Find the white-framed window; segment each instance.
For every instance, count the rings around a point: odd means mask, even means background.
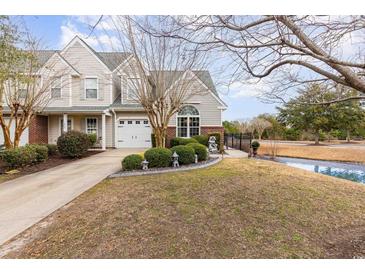
[[[21,99],[25,99],[27,95],[27,89],[25,88],[19,88],[18,91],[18,98]]]
[[[200,117],[199,112],[195,107],[190,105],[187,105],[182,107],[177,116],[177,136],[180,137],[190,137],[201,134],[200,133]]]
[[[85,78],[85,98],[88,99],[97,99],[98,97],[98,78],[94,77],[89,77]]]
[[[140,79],[138,78],[128,78],[127,81],[127,99],[130,100],[138,101],[138,90],[140,87]]]
[[[58,77],[54,79],[54,80],[51,84],[51,98],[55,99],[60,98],[61,98],[62,94],[61,96],[62,89],[61,91],[61,81],[62,81],[61,77]]]
[[[72,118],[68,118],[67,121],[67,131],[69,131],[73,130],[73,122]],[[60,132],[61,135],[63,131],[63,118],[60,118],[59,122],[60,126],[59,128]]]
[[[90,117],[86,118],[86,133],[89,134],[94,134],[98,135],[98,119],[94,117]]]

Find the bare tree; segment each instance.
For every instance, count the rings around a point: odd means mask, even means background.
[[[166,17],[167,21],[173,22],[172,26],[178,25],[178,27],[168,27],[160,33],[156,31],[154,35],[160,35],[172,37],[204,46],[208,49],[218,49],[227,51],[233,59],[231,66],[236,65],[232,70],[234,80],[246,81],[249,76],[257,79],[270,78],[270,82],[276,82],[276,87],[264,94],[267,99],[283,101],[285,97],[294,87],[310,82],[320,82],[335,86],[340,85],[351,88],[359,92],[359,94],[351,97],[341,96],[330,102],[323,101],[318,103],[332,103],[340,101],[358,99],[365,99],[365,59],[364,40],[365,16],[279,16],[184,16]],[[348,53],[344,52],[352,39],[358,46],[357,50],[353,49]]]
[[[233,123],[239,131],[239,132],[244,134],[247,133],[252,133],[252,125],[250,121],[251,120],[245,119],[241,119],[233,121]]]
[[[251,122],[252,129],[257,132],[259,139],[260,140],[261,140],[263,132],[267,129],[271,127],[273,125],[270,122],[264,119],[260,118],[253,118]]]
[[[182,105],[195,95],[208,92],[195,85],[198,76],[204,68],[206,64],[206,52],[200,50],[200,46],[171,38],[162,36],[158,37],[152,35],[145,29],[162,29],[164,22],[158,16],[149,21],[147,17],[138,17],[118,16],[113,18],[114,29],[117,34],[120,46],[118,49],[130,53],[130,57],[123,64],[118,71],[122,76],[122,88],[125,87],[133,93],[128,98],[141,105],[147,114],[156,140],[156,147],[164,147],[165,143],[168,125],[171,118],[181,109]]]
[[[61,89],[62,84],[59,80],[65,72],[63,69],[55,70],[55,63],[49,62],[46,67],[42,67],[38,60],[39,48],[39,41],[34,38],[28,33],[21,33],[8,21],[2,21],[1,24],[3,28],[0,37],[2,45],[1,52],[3,59],[1,63],[0,84],[0,125],[3,132],[5,148],[11,148],[18,147],[21,136],[24,131],[29,125],[33,117],[45,107],[49,103],[52,98],[51,93],[51,87],[57,82],[57,88]],[[22,48],[15,46],[21,41]],[[14,131],[13,137],[11,135],[12,128]]]

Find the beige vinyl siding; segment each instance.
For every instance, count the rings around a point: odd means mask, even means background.
[[[194,95],[187,100],[186,104],[190,104],[197,108],[200,114],[200,126],[221,126],[221,118],[222,112],[219,108],[221,105],[217,100],[198,80],[195,80],[191,87]],[[176,126],[176,114],[170,119],[169,126]]]
[[[120,95],[121,91],[121,83],[120,76],[118,76],[118,75],[114,73],[113,76],[113,80],[112,97],[112,102],[114,102],[116,98]]]
[[[127,92],[127,82],[128,78],[138,78],[137,74],[136,74],[138,70],[136,68],[135,70],[133,69],[132,68],[133,65],[137,66],[136,62],[134,58],[132,58],[127,62],[130,64],[126,64],[122,70],[120,74],[120,86],[122,101],[123,104],[134,104],[139,103],[134,100],[129,98]]]
[[[74,43],[62,53],[63,57],[79,72],[81,73],[81,78],[74,78],[72,87],[73,97],[72,105],[108,105],[112,103],[110,95],[111,85],[112,84],[110,71],[103,65],[99,59],[95,56],[83,45],[77,41]],[[84,92],[85,94],[84,81],[86,77],[98,77],[98,99],[85,99]],[[74,81],[78,81],[78,84],[74,83]]]
[[[61,57],[57,56],[58,55],[53,55],[47,62],[45,66],[50,66],[56,75],[61,75],[61,98],[51,98],[47,105],[49,107],[65,107],[70,106],[70,96],[72,88],[71,75],[75,73],[73,69],[63,61],[62,61]],[[48,78],[54,76],[53,74],[43,70],[42,76],[43,86],[49,86],[48,91],[51,97],[51,80]]]

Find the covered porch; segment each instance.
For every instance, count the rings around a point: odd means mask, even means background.
[[[48,142],[52,144],[56,144],[58,138],[63,132],[67,132],[71,130],[79,131],[88,134],[96,134],[97,140],[95,148],[100,148],[104,150],[108,147],[112,147],[113,140],[112,139],[112,119],[111,115],[108,111],[102,110],[103,111],[72,112],[74,111],[51,112],[47,112],[48,118]]]

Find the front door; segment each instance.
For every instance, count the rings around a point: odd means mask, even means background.
[[[118,121],[117,136],[117,148],[144,148],[151,147],[151,128],[147,119],[122,119]]]

